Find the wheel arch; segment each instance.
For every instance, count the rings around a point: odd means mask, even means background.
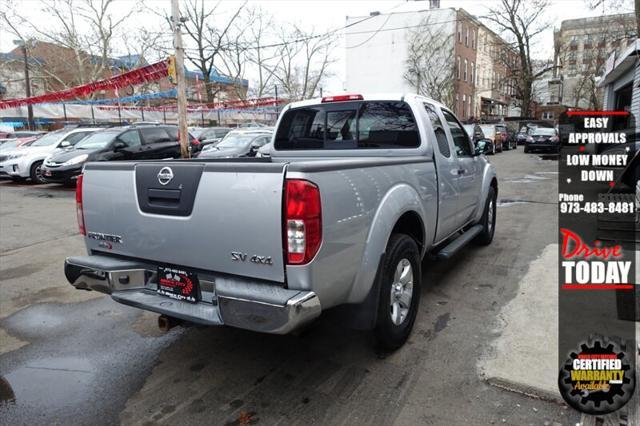
[[[389,239],[394,232],[402,232],[413,238],[419,246],[421,258],[425,254],[429,239],[429,232],[434,233],[427,226],[425,219],[426,215],[422,201],[416,191],[407,184],[400,184],[391,188],[382,199],[374,216],[366,238],[365,246],[359,269],[354,280],[347,303],[360,303],[366,299],[372,289],[382,256],[385,252]]]

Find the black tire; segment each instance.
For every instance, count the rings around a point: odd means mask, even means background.
[[[473,240],[479,245],[490,245],[494,236],[497,210],[496,201],[496,192],[494,188],[490,187],[485,206],[482,218],[480,223],[483,227],[481,233]],[[494,211],[490,215],[490,210]]]
[[[419,306],[421,283],[421,268],[420,253],[416,242],[406,234],[393,234],[388,243],[376,284],[380,291],[376,323],[373,333],[379,349],[386,351],[392,351],[401,347],[407,340],[413,327]],[[408,290],[409,280],[403,284],[401,280],[394,284],[397,269],[406,270],[405,260],[409,263],[411,275],[411,292],[406,313],[401,315],[404,297],[399,296]],[[392,305],[392,291],[398,284],[401,288],[395,291],[393,303],[397,305],[394,321],[394,309]]]
[[[524,148],[524,153],[529,153],[530,151],[530,150],[526,145]]]
[[[505,147],[504,142],[503,145],[503,150],[506,151],[510,150],[510,146],[508,140]]]
[[[32,183],[38,184],[42,184],[46,183],[42,176],[41,166],[42,168],[43,161],[38,161],[34,163],[33,163],[30,169],[30,176]]]

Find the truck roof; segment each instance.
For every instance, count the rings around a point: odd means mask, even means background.
[[[290,103],[285,108],[285,109],[302,107],[321,104],[323,99],[329,98],[335,96],[335,97],[349,95],[358,95],[362,96],[362,100],[369,101],[391,101],[395,100],[399,101],[411,98],[419,98],[438,105],[444,107],[442,104],[430,98],[412,93],[406,93],[393,92],[389,93],[383,93],[361,94],[350,93],[338,94],[335,95],[309,99]]]

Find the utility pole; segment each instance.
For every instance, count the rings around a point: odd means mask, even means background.
[[[179,0],[171,0],[172,12],[172,18],[174,37],[175,60],[177,87],[178,122],[179,130],[179,138],[182,158],[190,158],[189,141],[187,127],[187,110],[186,89],[184,69],[184,52],[181,34],[181,26],[183,21],[180,15],[179,6]]]
[[[28,60],[27,45],[27,41],[22,39],[18,40],[14,40],[14,44],[22,48],[23,53],[25,81],[26,97],[29,98],[31,97],[31,86],[30,81]],[[28,113],[27,126],[28,129],[32,129],[32,125],[34,124],[33,109],[32,105],[28,103],[27,108]]]

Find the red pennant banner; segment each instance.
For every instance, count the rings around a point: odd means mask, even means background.
[[[84,85],[57,92],[49,93],[43,95],[27,98],[0,101],[0,109],[14,108],[24,105],[52,102],[57,102],[89,96],[92,93],[104,90],[112,90],[153,81],[160,79],[167,76],[167,62],[163,61],[126,72],[107,79],[94,82]]]

